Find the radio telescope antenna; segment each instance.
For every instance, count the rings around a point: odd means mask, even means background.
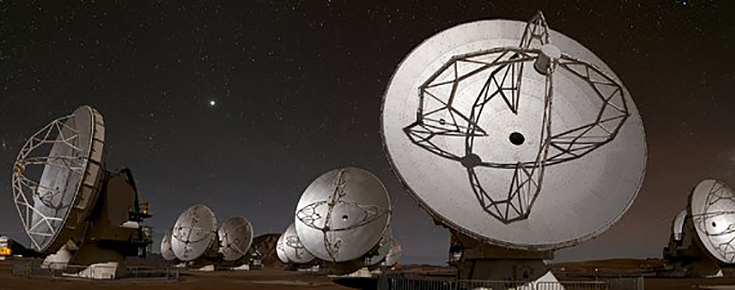
[[[285,264],[287,264],[291,262],[286,254],[285,244],[284,240],[285,236],[285,233],[280,235],[279,239],[277,240],[276,249],[277,256],[280,261]]]
[[[114,278],[124,270],[124,256],[134,253],[144,256],[146,247],[153,240],[142,223],[150,214],[141,211],[135,183],[131,172],[127,168],[115,173],[105,171],[104,158],[105,129],[103,117],[98,111],[88,106],[82,106],[68,116],[56,119],[29,138],[15,161],[12,178],[13,198],[22,224],[30,240],[32,249],[47,257],[44,263],[53,262],[63,266],[70,263],[87,266],[104,265],[103,269],[88,268],[77,272],[78,276],[93,278]]]
[[[684,230],[684,226],[687,215],[687,210],[685,209],[680,212],[679,212],[675,218],[672,223],[672,232],[674,240],[679,241],[683,240]]]
[[[679,277],[722,277],[723,273],[720,264],[735,264],[735,193],[722,182],[711,179],[705,179],[696,185],[689,196],[689,201],[687,209],[679,213],[672,223],[672,234],[668,244],[663,251],[664,259],[673,266],[671,270],[663,274]]]
[[[698,237],[702,244],[709,252],[712,256],[722,263],[731,264],[735,263],[735,194],[731,188],[719,181],[708,179],[699,183],[695,188],[691,194],[689,204],[692,220]]]
[[[245,256],[252,243],[254,234],[252,225],[248,220],[242,217],[233,217],[229,219],[219,228],[218,233],[220,244],[219,252],[222,254],[225,261],[235,261]]]
[[[168,228],[164,234],[163,239],[161,243],[161,254],[164,259],[169,261],[172,260],[176,259],[176,257],[172,249],[171,243],[172,235],[172,228]]]
[[[213,212],[207,206],[201,205],[195,205],[183,212],[178,218],[174,226],[172,234],[172,249],[176,257],[182,261],[192,261],[217,250],[217,226],[216,219]]]
[[[301,197],[296,209],[295,228],[297,234],[306,249],[315,256],[323,260],[334,262],[344,262],[360,258],[377,244],[389,224],[391,207],[387,191],[379,179],[367,171],[351,167],[330,171],[317,178],[306,189]]]
[[[33,249],[43,253],[52,253],[58,250],[71,238],[82,236],[84,229],[84,221],[92,210],[98,194],[97,190],[103,177],[104,122],[101,114],[89,107],[81,107],[71,115],[55,120],[33,135],[21,150],[14,167],[13,182],[14,201],[23,225],[28,235]],[[30,167],[42,167],[42,173],[39,180],[29,175],[36,175],[37,168]],[[43,146],[50,146],[50,152]]]
[[[376,265],[384,261],[391,250],[393,243],[392,231],[389,225],[377,245],[377,254],[373,256],[368,257],[366,264],[368,266]]]
[[[283,263],[293,262],[291,263],[303,264],[308,263],[314,260],[315,258],[313,254],[309,252],[303,244],[296,232],[294,224],[291,224],[287,229],[282,235],[282,250],[285,255],[287,262]]]
[[[451,229],[465,247],[495,246],[499,250],[508,249],[508,259],[529,259],[541,267],[541,261],[552,257],[553,250],[576,245],[600,234],[621,218],[637,195],[644,175],[646,155],[645,136],[641,119],[629,92],[610,68],[589,50],[574,40],[550,28],[540,11],[531,21],[487,20],[462,24],[434,35],[412,51],[397,68],[386,90],[382,110],[382,135],[385,148],[394,170],[409,192],[433,218]],[[461,278],[486,278],[527,277],[526,273],[494,274],[460,268]],[[478,265],[489,272],[498,267]]]

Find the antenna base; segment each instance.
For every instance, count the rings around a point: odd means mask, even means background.
[[[95,243],[86,244],[82,247],[74,247],[67,243],[56,253],[48,256],[43,263],[43,267],[62,271],[62,275],[68,277],[72,277],[96,279],[115,279],[124,276],[126,265],[124,256],[117,251],[99,246]]]
[[[464,280],[517,281],[522,284],[540,282],[557,282],[557,280],[543,261],[553,259],[554,250],[533,251],[509,248],[483,243],[460,233],[452,231],[452,242],[450,263],[457,267],[459,279]]]

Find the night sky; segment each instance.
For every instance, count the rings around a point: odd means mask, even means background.
[[[632,207],[620,222],[593,241],[556,253],[559,261],[622,257],[658,257],[669,236],[671,219],[686,206],[688,193],[702,178],[717,178],[735,188],[735,2],[727,0],[699,1],[464,1],[190,1],[186,4],[163,1],[14,1],[0,0],[0,192],[0,232],[26,241],[10,192],[12,164],[26,139],[49,122],[87,103],[102,112],[106,123],[106,158],[108,170],[131,167],[141,196],[151,203],[156,250],[163,232],[187,207],[201,203],[211,206],[220,221],[239,214],[252,221],[256,234],[283,231],[293,220],[294,209],[303,190],[320,174],[339,167],[357,166],[375,173],[386,185],[394,205],[393,234],[403,246],[406,262],[444,262],[447,256],[448,232],[432,222],[403,189],[391,170],[379,134],[382,95],[398,63],[424,39],[453,26],[475,20],[501,18],[525,21],[542,9],[551,28],[576,39],[603,59],[626,84],[644,120],[649,155],[643,188]]]

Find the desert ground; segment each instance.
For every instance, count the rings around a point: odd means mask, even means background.
[[[65,290],[110,289],[123,290],[127,289],[144,290],[162,289],[191,290],[215,290],[238,289],[247,290],[251,289],[274,290],[299,289],[309,289],[340,290],[351,289],[336,284],[326,277],[321,277],[298,275],[296,273],[278,270],[269,270],[226,272],[184,272],[178,281],[155,280],[143,281],[126,280],[97,282],[85,280],[58,280],[39,278],[29,278],[12,276],[12,271],[2,270],[0,274],[0,290],[20,290],[43,289]]]
[[[0,290],[28,290],[37,289],[74,290],[94,289],[139,290],[158,289],[187,290],[202,289],[206,290],[253,289],[274,290],[297,289],[309,289],[340,290],[353,289],[342,285],[355,285],[365,289],[373,289],[376,284],[368,280],[351,280],[353,284],[346,284],[344,280],[337,283],[325,276],[307,275],[278,269],[226,272],[207,272],[183,271],[179,280],[165,280],[161,279],[137,280],[126,279],[114,281],[69,280],[33,277],[29,278],[12,275],[12,270],[0,267]],[[600,279],[622,276],[636,276],[640,274],[645,276],[645,290],[690,290],[694,289],[735,290],[735,277],[719,278],[668,278],[656,277],[650,273],[660,267],[659,262],[651,260],[608,260],[558,264],[552,266],[556,272],[563,267],[565,273],[556,273],[561,280],[572,281],[589,280],[596,279],[589,273],[596,273]],[[450,268],[425,266],[427,267],[406,267],[402,271],[408,274],[425,274],[447,276]]]

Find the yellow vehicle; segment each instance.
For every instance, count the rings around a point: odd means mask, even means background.
[[[1,236],[0,239],[0,257],[10,256],[12,255],[11,244],[11,239],[6,236]]]

